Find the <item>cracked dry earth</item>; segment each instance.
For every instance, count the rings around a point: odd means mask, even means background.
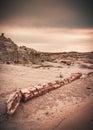
[[[36,98],[25,103],[21,103],[16,112],[13,116],[7,116],[6,113],[6,105],[5,103],[10,93],[20,88],[27,87],[28,85],[28,87],[32,84],[34,85],[40,83],[49,82],[50,80],[53,81],[58,78],[58,75],[61,71],[64,77],[74,71],[74,72],[78,70],[82,72],[84,74],[90,71],[89,69],[82,69],[74,67],[68,68],[60,68],[60,71],[56,68],[44,69],[40,68],[38,69],[34,69],[30,67],[23,66],[9,65],[1,65],[0,68],[1,73],[0,78],[0,130],[52,130],[93,130],[93,75],[86,77],[86,76],[74,81],[71,83],[62,87],[52,91],[42,96]],[[64,76],[64,72],[65,70],[65,74]]]

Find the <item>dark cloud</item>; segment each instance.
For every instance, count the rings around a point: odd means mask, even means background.
[[[71,27],[80,28],[84,27],[85,28],[89,27],[93,27],[93,0],[55,0],[1,0],[0,7],[0,24],[5,25],[12,25],[26,27]]]

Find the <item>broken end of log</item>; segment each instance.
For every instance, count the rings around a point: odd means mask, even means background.
[[[22,98],[22,96],[20,91],[16,91],[18,92],[13,92],[15,93],[11,94],[7,102],[7,114],[9,115],[13,115],[14,114],[16,110],[19,105]]]

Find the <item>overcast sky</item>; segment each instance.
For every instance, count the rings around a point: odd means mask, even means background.
[[[53,52],[70,51],[93,51],[93,0],[1,0],[0,3],[0,28],[1,32],[5,32],[6,35],[12,39],[19,45],[23,45],[36,49],[40,51],[44,51],[49,52],[49,51]]]

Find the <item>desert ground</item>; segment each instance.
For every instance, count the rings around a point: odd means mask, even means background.
[[[93,68],[92,64],[86,63],[86,64],[80,61],[81,62],[76,62],[72,65],[69,66],[61,64],[60,62],[52,63],[54,62],[44,62],[43,65],[30,65],[4,64],[0,64],[0,130],[53,130],[93,130],[93,74],[89,75],[86,73],[93,72]],[[76,80],[69,84],[63,86],[46,94],[33,99],[25,103],[21,103],[14,115],[10,116],[9,117],[6,113],[6,102],[10,95],[12,93],[22,88],[26,88],[31,86],[34,85],[46,83],[55,81],[56,80],[68,77],[72,72],[79,72],[83,73],[81,78]]]

